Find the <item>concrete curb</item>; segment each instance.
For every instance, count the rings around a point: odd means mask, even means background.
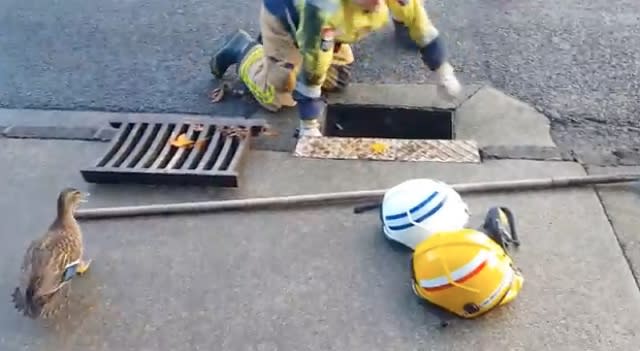
[[[75,127],[53,126],[39,126],[15,125],[14,126],[2,127],[1,135],[6,138],[29,139],[54,139],[69,140],[92,141],[108,142],[115,134],[117,130],[110,127]]]
[[[577,162],[585,165],[608,166],[621,166],[640,165],[639,150],[623,149],[607,150],[603,152],[565,150],[554,143],[550,134],[550,122],[548,118],[529,105],[486,85],[467,85],[460,98],[455,101],[445,101],[439,97],[438,90],[434,84],[353,84],[341,94],[329,96],[328,104],[345,104],[369,106],[400,107],[423,109],[440,109],[454,111],[454,139],[472,139],[477,142],[483,159],[505,159]],[[113,120],[145,118],[156,118],[160,120],[171,118],[208,117],[201,115],[178,114],[98,112],[92,111],[22,110],[0,109],[0,136],[5,138],[74,140],[108,142],[118,132],[108,123]],[[247,119],[262,118],[274,127],[293,130],[298,126],[294,107],[275,113],[269,113],[259,110],[246,117]],[[254,149],[288,152],[295,145],[294,138],[283,137],[274,139],[258,137],[253,145]]]
[[[483,159],[513,159],[530,160],[553,161],[562,161],[575,162],[577,161],[576,156],[572,150],[564,150],[559,147],[532,145],[519,145],[515,146],[495,145],[489,145],[481,148],[481,155]]]
[[[640,157],[638,150],[632,149],[625,150],[619,149],[601,153],[588,153],[565,149],[557,146],[523,145],[486,145],[480,147],[481,159],[486,160],[492,159],[497,160],[534,160],[543,161],[576,162],[584,165],[597,166],[633,166],[640,165]],[[32,139],[105,142],[109,142],[118,130],[111,127],[84,127],[43,126],[15,125],[13,126],[0,126],[0,137],[12,139]],[[278,147],[272,150],[270,145],[262,146],[257,149],[268,149],[272,151],[288,152],[288,148]]]

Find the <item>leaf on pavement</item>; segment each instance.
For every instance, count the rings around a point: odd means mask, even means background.
[[[191,140],[186,136],[187,135],[183,133],[178,136],[178,137],[171,141],[171,145],[179,148],[190,147],[195,143]]]
[[[273,129],[269,127],[265,127],[264,129],[263,127],[261,134],[264,136],[272,137],[273,136],[277,136],[279,135],[278,132]]]
[[[203,150],[206,145],[207,139],[200,139],[196,141],[194,147],[198,150]]]
[[[387,145],[383,143],[377,142],[376,142],[371,145],[371,151],[375,154],[380,154],[384,153],[387,149]]]

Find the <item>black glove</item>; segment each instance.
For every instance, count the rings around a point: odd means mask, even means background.
[[[351,64],[346,65],[342,65],[332,64],[328,70],[325,80],[322,87],[326,91],[334,91],[344,89],[350,83],[351,77]]]

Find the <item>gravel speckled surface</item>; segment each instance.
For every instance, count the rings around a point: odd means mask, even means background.
[[[128,2],[102,1],[54,0],[45,4],[32,0],[2,0],[0,9],[0,107],[17,108],[94,109],[98,110],[213,113],[229,114],[252,110],[256,106],[212,105],[206,94],[215,85],[208,70],[208,58],[213,45],[226,31],[242,26],[255,35],[259,3],[254,1],[236,2],[189,0],[179,2],[134,0]],[[638,73],[640,65],[640,2],[632,0],[614,0],[566,1],[536,0],[518,3],[506,0],[440,0],[427,2],[427,7],[438,28],[446,35],[453,60],[464,82],[488,83],[535,106],[553,120],[553,137],[559,144],[579,149],[631,147],[640,145],[640,124],[636,122],[640,107]],[[431,79],[415,53],[384,44],[391,38],[391,31],[387,31],[369,38],[354,48],[358,60],[355,80],[361,82],[423,82]]]

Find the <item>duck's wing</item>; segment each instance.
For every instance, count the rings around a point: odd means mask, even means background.
[[[35,296],[45,296],[55,292],[70,280],[75,274],[81,254],[81,249],[79,241],[72,236],[62,235],[54,235],[44,240],[40,245],[36,246],[32,249],[31,270],[32,281],[36,276],[39,283],[35,292]],[[65,234],[61,232],[56,234]]]
[[[21,272],[19,286],[15,287],[14,291],[11,296],[15,308],[26,316],[35,318],[40,314],[41,306],[44,300],[32,295],[39,290],[41,280],[39,276],[40,268],[43,264],[50,256],[42,239],[37,239],[30,243],[25,252],[21,266]]]
[[[51,317],[57,313],[62,307],[68,304],[69,293],[71,285],[67,284],[64,284],[57,290],[55,294],[51,294],[47,297],[46,301],[42,306],[40,312],[40,316],[45,319]]]
[[[32,263],[34,260],[34,253],[37,249],[38,244],[39,245],[38,241],[35,240],[30,243],[25,252],[22,263],[20,269],[21,276],[20,278],[22,287],[26,287],[31,271],[32,267]]]

